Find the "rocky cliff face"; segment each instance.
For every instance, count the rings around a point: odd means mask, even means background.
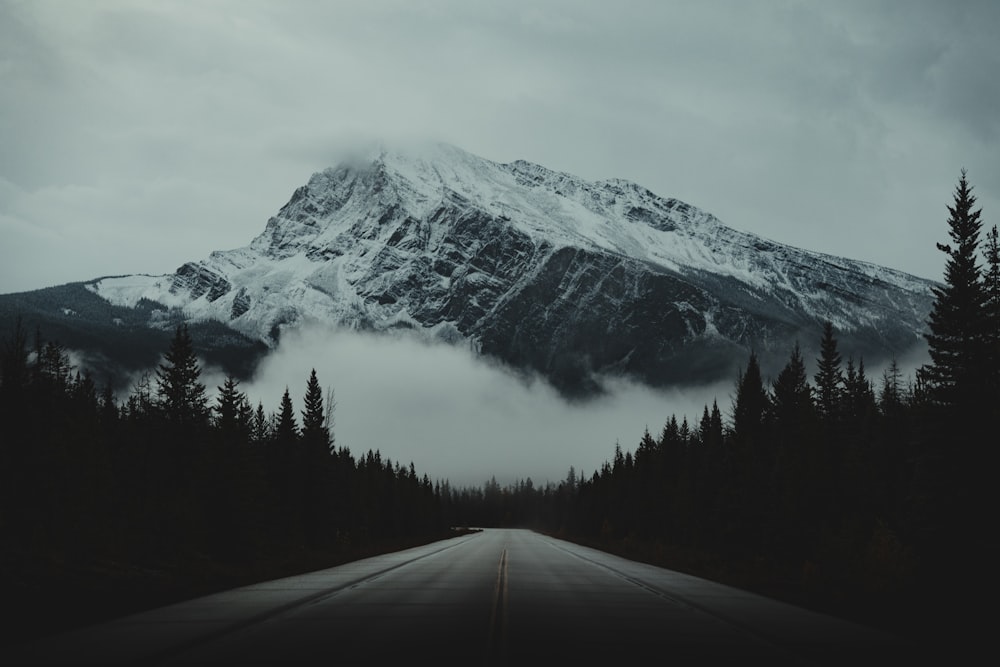
[[[569,394],[597,389],[602,374],[626,375],[653,385],[729,377],[753,347],[764,360],[783,361],[797,339],[809,350],[827,318],[836,326],[843,350],[870,358],[896,353],[918,342],[932,301],[930,282],[882,267],[788,247],[728,227],[704,211],[622,180],[589,182],[522,161],[499,165],[449,146],[437,145],[415,153],[380,150],[316,174],[290,198],[248,247],[212,253],[207,260],[185,264],[172,275],[105,278],[88,283],[88,290],[120,308],[154,301],[175,320],[217,320],[250,338],[274,345],[284,330],[309,322],[374,331],[394,330],[465,344],[512,367],[541,373]]]

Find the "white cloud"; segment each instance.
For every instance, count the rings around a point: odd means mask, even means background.
[[[371,449],[396,462],[415,464],[418,474],[451,481],[454,485],[481,485],[493,475],[502,485],[530,477],[537,484],[563,480],[570,466],[589,475],[612,457],[616,441],[626,450],[635,449],[646,427],[657,436],[671,414],[686,415],[693,426],[700,419],[703,407],[717,397],[724,413],[729,407],[730,384],[662,392],[617,382],[609,396],[582,403],[568,403],[540,379],[529,383],[473,357],[471,351],[443,344],[426,344],[406,338],[363,335],[347,331],[305,329],[285,334],[278,349],[263,362],[255,378],[241,387],[254,405],[261,401],[267,411],[275,410],[287,385],[299,416],[308,373],[315,367],[320,384],[335,391],[336,402],[334,435],[338,446],[348,447],[356,458]],[[212,389],[223,381],[214,377],[208,383]]]

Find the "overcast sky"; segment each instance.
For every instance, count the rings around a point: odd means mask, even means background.
[[[528,160],[590,179],[621,177],[710,211],[731,226],[800,247],[864,259],[939,280],[944,258],[933,244],[946,240],[946,210],[961,168],[967,168],[989,227],[1000,218],[1000,2],[923,1],[568,1],[311,2],[242,0],[198,2],[0,0],[0,294],[111,274],[166,273],[211,251],[245,245],[311,174],[337,162],[344,143],[356,138],[443,140],[494,161]]]

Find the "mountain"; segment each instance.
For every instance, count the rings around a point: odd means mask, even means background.
[[[0,295],[0,339],[7,341],[19,319],[29,345],[34,348],[36,331],[47,341],[58,341],[69,351],[73,365],[92,372],[98,383],[110,382],[116,389],[126,389],[143,371],[152,371],[160,361],[161,354],[169,348],[175,326],[186,320],[179,311],[167,312],[161,304],[143,300],[130,307],[116,306],[93,292],[93,283],[78,282],[29,292]],[[252,339],[220,322],[206,320],[189,322],[189,329],[196,351],[205,362],[243,379],[251,376],[257,364],[268,352],[268,346],[261,341]]]
[[[778,369],[797,340],[806,352],[816,348],[824,319],[834,323],[843,352],[876,361],[920,343],[932,302],[931,282],[884,267],[785,246],[726,226],[709,213],[624,180],[588,181],[523,161],[501,164],[440,144],[409,151],[378,149],[313,175],[267,223],[263,232],[244,248],[215,252],[168,275],[107,277],[64,287],[65,303],[47,293],[50,315],[80,311],[76,298],[89,298],[87,325],[120,330],[115,318],[143,330],[168,330],[178,322],[213,323],[215,337],[252,358],[262,352],[257,345],[276,346],[283,331],[309,323],[377,332],[394,330],[463,345],[515,369],[540,373],[569,396],[598,392],[603,376],[623,375],[654,386],[732,378],[754,348],[766,369]],[[43,291],[0,297],[0,312],[12,312],[10,296],[32,304]],[[217,349],[208,337],[203,349]]]

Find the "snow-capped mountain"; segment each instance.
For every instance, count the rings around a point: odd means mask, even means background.
[[[519,369],[537,371],[568,392],[587,392],[601,374],[623,374],[653,385],[723,378],[746,360],[749,349],[783,362],[797,339],[808,350],[818,341],[822,320],[833,321],[844,352],[871,357],[897,352],[919,342],[932,301],[931,282],[883,267],[789,247],[729,228],[709,213],[623,180],[590,182],[523,161],[500,165],[445,144],[417,150],[395,151],[382,148],[313,175],[267,223],[263,232],[246,247],[212,253],[207,259],[186,264],[170,275],[99,278],[85,288],[113,306],[130,309],[146,304],[151,323],[214,320],[273,347],[285,329],[310,322],[375,331],[403,329],[410,333],[470,345],[475,351]]]

